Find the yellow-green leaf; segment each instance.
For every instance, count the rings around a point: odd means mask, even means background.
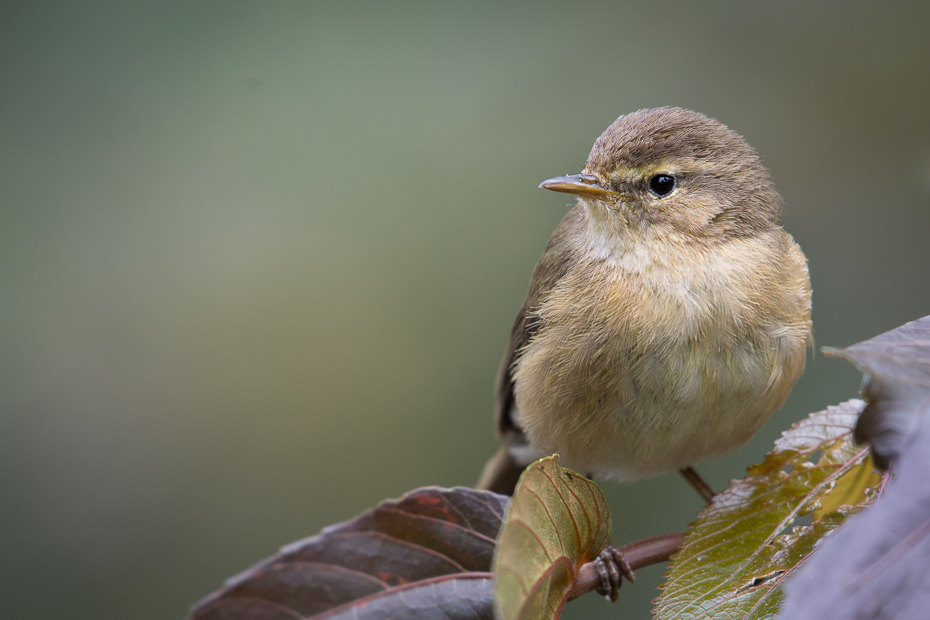
[[[557,455],[539,460],[528,468],[521,477],[506,515],[493,561],[495,607],[502,620],[549,620],[558,618],[581,566],[595,559],[609,542],[611,523],[608,506],[601,491],[595,483],[567,469],[559,467]]]
[[[868,498],[868,493],[881,483],[881,475],[875,470],[874,461],[870,453],[861,463],[844,474],[821,501],[821,508],[814,511],[814,518],[819,519],[843,506],[854,506],[864,503]]]
[[[756,620],[774,618],[783,595],[778,587],[813,550],[822,539],[836,529],[850,516],[872,501],[873,493],[866,494],[857,506],[841,505],[825,511],[823,500],[839,479],[866,462],[868,447],[854,445],[851,440],[853,428],[864,402],[853,400],[811,415],[786,430],[763,462],[750,468],[745,479],[736,481],[701,512],[687,535],[679,553],[674,556],[654,612],[659,620],[719,618]],[[813,513],[812,524],[790,529],[797,517]]]

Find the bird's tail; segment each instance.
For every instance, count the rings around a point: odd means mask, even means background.
[[[489,459],[485,465],[478,481],[475,485],[475,489],[491,491],[506,495],[512,495],[525,466],[518,463],[512,455],[510,449],[509,442],[504,442],[496,454]]]

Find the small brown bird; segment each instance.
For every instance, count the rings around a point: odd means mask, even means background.
[[[737,134],[716,120],[682,108],[643,109],[618,118],[596,141],[581,174],[545,180],[539,187],[576,195],[578,201],[556,229],[533,274],[527,298],[517,316],[497,382],[497,426],[505,445],[486,467],[478,487],[511,494],[521,469],[540,456],[559,452],[562,464],[585,473],[621,481],[651,476],[673,468],[693,473],[690,466],[705,456],[724,455],[747,441],[785,400],[802,371],[811,337],[811,291],[805,255],[778,223],[781,200],[755,151]]]

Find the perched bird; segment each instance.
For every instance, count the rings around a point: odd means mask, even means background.
[[[577,196],[576,203],[553,234],[533,274],[527,297],[517,316],[497,382],[497,426],[505,445],[486,467],[478,487],[510,494],[523,467],[545,454],[560,453],[561,464],[587,474],[625,482],[674,469],[687,470],[702,457],[726,454],[747,441],[785,400],[802,371],[811,337],[811,291],[806,260],[798,245],[778,224],[781,200],[756,153],[742,137],[714,119],[682,108],[644,109],[618,118],[596,141],[581,174],[548,179],[540,187]]]

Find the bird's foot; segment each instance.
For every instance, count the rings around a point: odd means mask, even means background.
[[[626,577],[631,582],[635,582],[635,574],[620,550],[609,544],[599,555],[594,564],[600,579],[600,584],[596,591],[613,603],[617,600],[622,577]]]

